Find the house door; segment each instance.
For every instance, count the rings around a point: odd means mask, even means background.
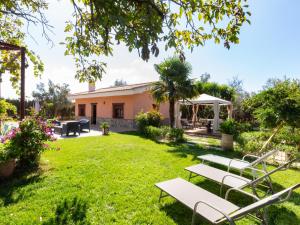
[[[97,121],[97,104],[93,103],[91,105],[92,108],[91,113],[92,114],[91,117],[91,124],[94,124],[95,125]]]

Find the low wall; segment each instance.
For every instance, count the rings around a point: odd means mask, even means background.
[[[106,122],[110,125],[110,128],[113,132],[114,130],[118,131],[120,130],[123,131],[127,131],[136,130],[137,128],[135,121],[131,119],[123,119],[105,118],[97,117],[97,122],[96,126],[98,127],[101,123]],[[87,119],[91,121],[91,117],[78,117],[77,115],[76,120],[85,119]],[[162,121],[162,125],[168,125],[169,123],[169,119],[165,119]]]
[[[105,118],[97,117],[97,122],[96,126],[98,127],[101,123],[106,122],[109,124],[111,130],[121,130],[123,131],[136,130],[136,124],[134,120],[128,119],[123,119]],[[76,117],[76,120],[85,119],[87,119],[91,121],[91,117]]]

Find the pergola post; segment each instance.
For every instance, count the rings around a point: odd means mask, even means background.
[[[12,61],[14,60],[21,55],[21,80],[20,95],[21,93],[20,100],[20,120],[24,119],[25,115],[25,66],[26,68],[25,62],[26,60],[25,55],[26,51],[25,47],[21,47],[13,44],[5,43],[1,41],[0,42],[0,50],[9,51],[19,51],[19,54],[16,54]]]
[[[20,120],[23,120],[25,116],[25,49],[23,46],[21,49],[21,88],[20,109]]]
[[[219,127],[219,115],[220,107],[218,102],[214,102],[213,105],[214,114],[213,125],[213,132],[216,133],[218,131]]]

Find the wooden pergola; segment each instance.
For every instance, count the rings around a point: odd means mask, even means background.
[[[21,78],[20,95],[21,93],[20,102],[20,120],[22,120],[24,118],[25,114],[25,54],[26,50],[25,47],[21,47],[16,45],[11,44],[0,41],[0,51],[4,50],[5,51],[19,51],[19,53],[13,60],[17,58],[20,54],[21,58]]]

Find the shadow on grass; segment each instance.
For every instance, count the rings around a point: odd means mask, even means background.
[[[293,225],[300,224],[300,218],[292,211],[287,208],[283,205],[272,205],[267,208],[267,212],[269,225]],[[176,224],[181,225],[191,224],[192,214],[192,210],[188,208],[179,202],[175,200],[173,203],[164,205],[160,208],[165,211],[167,215],[173,219]],[[253,203],[252,198],[236,192],[232,192],[230,195],[228,201],[232,202],[240,207],[244,207]],[[214,182],[207,180],[203,180],[194,184],[219,196],[219,185]],[[300,194],[294,192],[288,202],[292,202],[296,205],[300,205]],[[206,225],[210,224],[205,219],[200,216],[197,216],[197,224]],[[277,184],[273,184],[276,192],[280,191],[284,189],[281,185]],[[261,224],[257,221],[252,219],[251,224]]]
[[[54,216],[48,220],[42,223],[44,225],[88,225],[91,224],[87,221],[86,216],[87,211],[88,207],[86,202],[83,200],[76,197],[72,198],[74,199],[66,199],[57,205]]]
[[[240,152],[230,151],[226,151],[216,150],[212,148],[208,149],[198,144],[190,143],[167,143],[168,146],[173,147],[167,152],[173,153],[177,156],[180,157],[185,158],[189,155],[192,155],[193,157],[192,161],[193,160],[197,160],[197,157],[201,155],[209,154],[213,154],[217,155],[224,156],[231,158],[239,158],[241,157],[241,153]]]
[[[268,213],[268,219],[269,225],[293,225],[300,224],[300,218],[292,211],[281,205],[279,206],[273,205],[269,207],[267,211]]]
[[[39,168],[34,171],[27,171],[23,173],[19,173],[15,174],[12,178],[5,180],[3,180],[0,184],[0,199],[2,199],[4,207],[5,206],[16,203],[20,200],[22,200],[31,194],[27,193],[25,189],[23,191],[22,188],[30,184],[41,182],[43,178],[41,176],[42,172]]]

